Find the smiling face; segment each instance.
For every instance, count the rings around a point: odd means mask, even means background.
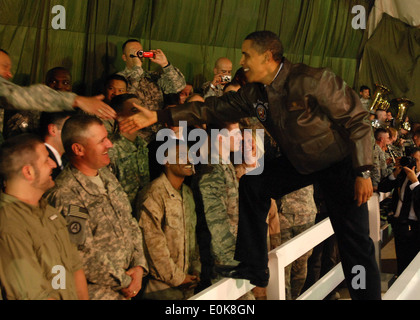
[[[57,167],[55,163],[49,156],[49,154],[44,144],[37,144],[36,150],[37,160],[34,162],[33,166],[35,174],[35,178],[31,186],[43,192],[44,192],[53,187],[54,186],[54,182],[51,175],[53,169]]]
[[[186,150],[182,150],[185,148],[181,148],[181,151],[179,146],[177,146],[176,149],[176,163],[174,163],[173,159],[169,159],[171,163],[164,164],[167,171],[167,173],[178,178],[184,178],[188,176],[190,176],[194,174],[194,168],[193,164],[191,164],[188,158],[188,151]]]
[[[108,150],[113,147],[112,142],[108,138],[108,134],[106,129],[103,125],[95,124],[90,125],[85,133],[86,139],[85,137],[84,141],[85,142],[78,144],[82,146],[82,152],[80,155],[80,161],[88,168],[92,170],[98,170],[106,166],[110,163],[110,159],[108,154]]]
[[[267,85],[271,84],[273,79],[272,70],[268,62],[269,56],[269,52],[259,53],[253,46],[253,40],[244,40],[242,47],[242,55],[240,63],[243,68],[247,81],[251,83],[254,82],[262,83]]]

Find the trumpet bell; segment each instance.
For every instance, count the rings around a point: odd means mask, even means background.
[[[414,103],[410,100],[406,98],[398,98],[400,99],[395,99],[398,109],[398,113],[396,117],[396,119],[399,125],[399,127],[404,129],[408,131],[412,130],[411,129],[410,123],[405,121],[405,119],[407,115],[408,109],[414,105]]]
[[[376,88],[374,93],[372,102],[369,111],[374,114],[377,110],[382,110],[387,111],[390,106],[390,103],[388,99],[388,95],[391,91],[386,87],[382,85],[378,84],[376,84]]]

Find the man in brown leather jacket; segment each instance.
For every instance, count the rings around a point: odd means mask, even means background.
[[[283,156],[266,163],[262,175],[245,175],[240,182],[240,214],[235,259],[241,262],[239,266],[225,274],[232,277],[249,279],[252,284],[263,287],[268,285],[269,273],[267,268],[268,258],[266,240],[267,228],[266,219],[272,198],[277,198],[318,181],[324,192],[331,221],[336,234],[348,288],[353,299],[380,299],[380,276],[374,253],[374,246],[369,236],[369,230],[367,200],[371,197],[373,191],[369,171],[372,167],[372,133],[370,124],[366,120],[368,113],[362,106],[359,97],[344,81],[327,69],[317,69],[301,64],[292,64],[283,57],[283,48],[280,40],[274,33],[267,31],[257,31],[247,36],[243,43],[241,64],[245,72],[248,84],[236,93],[230,93],[219,98],[210,97],[203,103],[194,102],[164,111],[152,112],[139,107],[140,112],[121,125],[122,130],[133,131],[156,122],[171,123],[186,120],[191,124],[238,120],[245,117],[256,116],[276,141],[281,149]],[[354,278],[361,275],[353,272],[362,268],[365,272],[366,278],[361,286],[354,286]]]

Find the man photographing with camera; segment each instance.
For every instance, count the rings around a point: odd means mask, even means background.
[[[207,82],[202,85],[203,90],[203,94],[204,98],[208,97],[213,96],[219,97],[223,95],[224,86],[232,80],[232,62],[228,58],[222,57],[216,60],[216,62],[213,70],[214,76],[213,80]]]
[[[164,105],[164,94],[172,94],[177,93],[184,89],[186,85],[185,79],[182,73],[168,61],[167,57],[161,49],[144,51],[143,47],[139,41],[135,39],[129,39],[122,46],[123,53],[122,58],[127,67],[119,74],[125,77],[128,82],[127,92],[136,95],[140,101],[142,106],[150,110],[156,111],[162,109]],[[140,136],[148,142],[152,141],[157,131],[160,127],[154,125],[153,127],[145,129],[140,132]],[[162,68],[158,71],[147,71],[143,69],[144,59],[148,59]]]

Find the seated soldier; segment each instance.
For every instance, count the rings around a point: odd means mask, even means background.
[[[143,251],[142,233],[131,213],[132,209],[128,198],[118,181],[107,167],[110,161],[108,152],[112,145],[107,136],[107,132],[101,120],[93,116],[81,114],[72,117],[67,120],[62,131],[63,144],[70,163],[56,180],[56,187],[50,190],[46,196],[51,205],[57,208],[66,219],[71,240],[76,244],[83,262],[87,280],[90,298],[96,300],[123,300],[135,297],[141,289],[143,276],[147,271],[147,265]]]
[[[43,193],[55,185],[50,175],[56,164],[49,158],[47,150],[42,140],[36,136],[28,134],[23,134],[8,140],[0,147],[0,174],[5,185],[4,191],[0,196],[0,285],[1,289],[0,300],[39,300],[50,299],[65,300],[88,299],[87,284],[82,262],[79,256],[75,245],[71,243],[64,218],[42,198]]]
[[[204,83],[202,87],[203,91],[204,99],[211,96],[215,96],[219,97],[223,95],[223,90],[224,86],[232,80],[231,71],[232,73],[232,62],[228,58],[222,57],[217,59],[215,65],[213,69],[214,77],[211,81]]]
[[[146,255],[150,270],[149,281],[145,289],[144,298],[162,300],[181,300],[190,298],[194,293],[194,289],[199,281],[200,267],[198,247],[196,237],[196,220],[195,205],[191,189],[184,182],[185,177],[190,176],[194,173],[194,166],[187,159],[187,149],[177,146],[175,139],[165,154],[168,160],[160,159],[164,165],[164,172],[147,187],[141,191],[136,201],[135,212],[144,236]],[[171,157],[171,149],[174,153],[175,157]]]

